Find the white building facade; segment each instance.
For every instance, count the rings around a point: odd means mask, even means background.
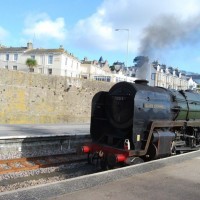
[[[0,67],[2,68],[6,68],[10,70],[17,70],[29,72],[29,68],[26,64],[26,60],[29,58],[35,59],[37,61],[37,65],[32,71],[37,73],[41,73],[43,74],[64,76],[80,78],[80,61],[75,57],[71,54],[67,52],[61,47],[57,49],[34,49],[32,43],[27,43],[27,47],[0,47]]]
[[[163,87],[169,89],[181,90],[194,89],[198,86],[197,85],[192,79],[192,77],[188,77],[180,72],[179,70],[175,68],[157,65],[155,66],[146,62],[136,70],[136,77],[139,79],[144,79],[149,81],[149,85],[152,86],[156,86]]]
[[[102,57],[98,60],[100,61],[93,60],[95,61],[90,61],[86,58],[83,58],[85,59],[81,61],[81,77],[85,79],[89,79],[98,81],[111,82],[115,83],[125,81],[129,82],[133,82],[137,79],[136,78],[130,77],[127,76],[122,73],[122,71],[117,72],[115,71],[111,71],[109,65],[107,61],[103,61]]]

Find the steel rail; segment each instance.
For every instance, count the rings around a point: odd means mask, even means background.
[[[86,161],[86,158],[83,157],[74,153],[72,154],[64,154],[45,156],[38,157],[20,158],[4,160],[0,160],[0,175],[5,174],[17,172],[22,171],[33,170],[41,168],[54,167],[65,164],[69,164],[76,163],[83,161]]]

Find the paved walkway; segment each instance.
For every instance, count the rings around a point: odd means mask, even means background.
[[[55,200],[65,200],[69,199],[78,200],[87,200],[91,199],[100,200],[200,200],[200,157],[177,164],[141,174],[136,175],[113,182],[87,189],[48,199]]]
[[[87,124],[42,124],[20,125],[0,125],[0,139],[17,138],[24,138],[35,137],[39,137],[44,136],[42,137],[53,136],[72,135],[85,135],[89,134],[89,123]]]

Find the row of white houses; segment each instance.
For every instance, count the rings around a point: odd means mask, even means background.
[[[12,70],[29,71],[29,69],[26,64],[26,60],[29,58],[35,59],[37,62],[37,67],[34,68],[34,72],[52,75],[68,76],[75,77],[80,77],[80,61],[75,57],[71,54],[67,52],[61,47],[57,49],[34,49],[32,43],[27,43],[27,47],[0,47],[0,66],[7,69]]]
[[[72,54],[65,51],[62,46],[56,49],[42,49],[40,48],[34,49],[32,43],[27,43],[27,47],[6,47],[0,46],[0,67],[5,68],[9,70],[17,70],[29,72],[30,70],[26,64],[26,60],[29,58],[35,59],[37,62],[37,67],[32,68],[31,71],[36,73],[40,73],[50,75],[66,76],[68,77],[89,79],[93,79],[101,81],[114,82],[125,81],[128,79],[132,82],[134,82],[135,78],[130,78],[132,77],[128,78],[121,73],[114,73],[110,71],[109,65],[107,61],[103,61],[102,57],[97,61],[89,61],[86,57],[81,61]]]
[[[193,80],[191,76],[185,76],[187,75],[181,73],[178,69],[174,68],[169,68],[165,66],[164,67],[159,65],[154,65],[147,62],[144,63],[144,64],[136,69],[136,77],[140,79],[145,79],[149,81],[149,85],[154,86],[164,87],[165,88],[179,90],[185,90],[189,89],[193,90],[196,89],[198,84]]]
[[[137,79],[145,79],[149,81],[149,85],[154,86],[159,86],[167,88],[176,89],[194,89],[198,86],[192,79],[185,76],[177,73],[177,71],[162,67],[158,65],[154,66],[148,63],[146,63],[138,68],[135,73],[135,77],[128,76],[121,70],[115,71],[111,71],[108,62],[104,61],[102,57],[97,61],[96,60],[90,61],[86,57],[81,61],[72,54],[68,52],[61,46],[56,49],[44,49],[38,48],[34,49],[32,43],[28,42],[26,47],[5,47],[0,45],[0,67],[5,68],[9,70],[17,70],[29,72],[30,70],[26,64],[26,60],[29,58],[35,59],[37,62],[37,66],[32,71],[32,72],[44,74],[49,75],[54,75],[71,77],[78,78],[91,79],[100,81],[113,82],[117,82],[124,81],[133,82]]]

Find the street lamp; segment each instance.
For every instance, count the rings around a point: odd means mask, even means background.
[[[129,47],[129,29],[115,29],[115,31],[127,31],[127,46],[126,59],[126,67],[128,67],[128,61]]]

